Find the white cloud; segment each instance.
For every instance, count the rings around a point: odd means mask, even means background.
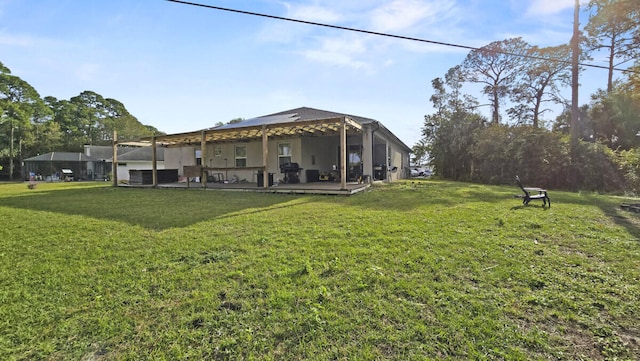
[[[18,35],[8,34],[4,32],[0,32],[0,45],[16,46],[21,47],[29,47],[35,45],[36,41],[33,37],[26,35]]]
[[[564,10],[573,8],[575,4],[575,0],[534,0],[527,10],[526,12],[528,16],[543,15],[551,15],[556,14]],[[587,0],[580,0],[580,4],[583,5],[587,3]]]
[[[365,53],[367,49],[365,38],[361,37],[347,36],[343,37],[326,37],[320,39],[320,47],[301,51],[301,52],[307,59],[332,65],[336,65],[348,67],[356,69],[370,69],[370,64],[364,61],[358,59],[358,57]]]
[[[342,20],[343,16],[327,8],[316,5],[294,5],[287,3],[285,5],[288,10],[288,17],[299,20],[309,21],[313,22],[333,24]]]
[[[570,31],[561,31],[550,29],[542,29],[535,32],[529,33],[504,33],[499,37],[506,39],[520,37],[529,44],[543,47],[548,46],[555,46],[569,43],[572,35]]]
[[[395,0],[378,8],[373,11],[371,21],[375,30],[382,32],[397,32],[409,29],[419,24],[430,23],[434,23],[444,14],[450,11],[453,7],[453,2],[448,0],[427,2],[419,0]]]

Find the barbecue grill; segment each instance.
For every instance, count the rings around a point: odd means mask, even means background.
[[[299,172],[303,169],[301,168],[300,168],[298,163],[285,163],[280,166],[280,169],[281,173],[284,173],[284,183],[298,183],[300,182],[299,177]]]

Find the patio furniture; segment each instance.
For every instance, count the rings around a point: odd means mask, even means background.
[[[293,183],[300,183],[299,176],[299,172],[303,169],[300,168],[298,163],[285,163],[280,166],[280,171],[285,174],[284,179],[284,183],[292,184]]]
[[[516,175],[515,179],[519,187],[523,191],[523,195],[516,196],[523,199],[523,204],[528,205],[531,200],[542,199],[544,208],[548,204],[549,207],[551,207],[551,202],[546,189],[535,187],[524,187],[521,182],[520,178]]]

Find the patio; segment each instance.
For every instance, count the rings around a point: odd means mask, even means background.
[[[255,182],[230,183],[208,182],[204,185],[199,182],[175,182],[173,183],[166,183],[158,184],[155,188],[174,189],[194,189],[207,190],[230,191],[239,191],[269,193],[300,194],[342,195],[351,195],[368,189],[371,185],[370,183],[347,182],[345,188],[342,188],[341,183],[333,182],[319,182],[286,184],[275,184],[267,188],[260,186]],[[119,184],[120,187],[140,187],[151,188],[154,186],[149,184],[141,185]]]

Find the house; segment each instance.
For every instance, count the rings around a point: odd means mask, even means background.
[[[50,181],[67,180],[75,179],[76,180],[85,180],[90,178],[93,173],[90,164],[101,161],[98,159],[82,153],[66,152],[52,152],[24,159],[23,174],[23,179],[29,179],[31,173],[39,179]]]
[[[129,175],[131,170],[152,170],[152,150],[150,147],[132,146],[121,146],[117,146],[117,179],[124,182],[129,181]],[[107,179],[112,172],[113,154],[113,146],[102,146],[84,145],[85,154],[94,158],[98,158],[98,162],[90,162],[88,166],[90,170],[93,170],[93,178],[98,180]],[[164,149],[161,147],[156,147],[156,165],[157,169],[164,169]]]
[[[164,151],[164,169],[177,169],[180,176],[198,178],[215,181],[258,183],[266,188],[275,183],[304,183],[328,181],[346,182],[366,182],[371,180],[390,181],[409,177],[409,154],[412,150],[378,121],[368,118],[306,107],[302,107],[194,132],[164,135],[150,138],[153,144],[161,144],[166,147]]]
[[[23,170],[23,179],[30,179],[30,174],[34,174],[39,178],[50,181],[67,180],[107,180],[112,172],[113,152],[113,146],[102,146],[84,145],[84,153],[68,152],[52,152],[25,159]],[[118,154],[117,158],[118,168],[117,166],[118,179],[128,182],[130,170],[152,170],[152,151],[151,147],[129,146],[118,146],[117,150]],[[164,169],[164,151],[163,147],[156,147],[156,169]]]

